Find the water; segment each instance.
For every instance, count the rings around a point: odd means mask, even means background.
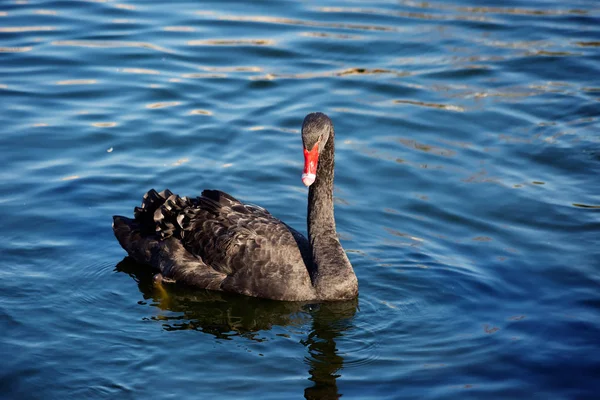
[[[442,399],[596,399],[600,389],[600,134],[600,7],[596,1],[487,1],[417,2],[401,0],[372,2],[304,1],[221,2],[7,1],[0,3],[0,189],[1,219],[0,320],[0,392],[3,398],[187,398]],[[260,204],[291,225],[305,232],[306,190],[299,180],[303,162],[299,130],[303,117],[314,110],[329,114],[337,131],[336,214],[339,234],[360,280],[360,297],[356,304],[296,305],[179,288],[155,289],[146,270],[126,260],[110,229],[112,214],[130,214],[148,188],[168,188],[183,195],[196,195],[204,188],[220,188],[245,201]]]

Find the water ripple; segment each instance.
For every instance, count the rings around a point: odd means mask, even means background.
[[[56,10],[40,9],[34,11],[34,14],[41,15],[46,15],[55,16],[59,14]]]
[[[552,16],[575,15],[588,15],[590,11],[583,9],[554,9],[554,10],[511,7],[488,7],[484,6],[476,7],[463,6],[447,4],[436,2],[416,2],[412,0],[401,0],[400,3],[407,6],[418,8],[444,10],[453,10],[461,12],[476,13],[489,13],[515,15],[542,16]]]
[[[424,107],[435,108],[440,109],[457,112],[464,112],[465,110],[464,108],[459,106],[446,104],[432,103],[427,103],[419,101],[409,100],[402,100],[398,99],[393,101],[394,103],[399,104],[406,104],[419,106]]]
[[[257,46],[273,46],[275,43],[275,41],[268,39],[207,39],[203,40],[193,40],[187,41],[187,44],[191,46],[246,46],[250,45]]]
[[[0,47],[0,53],[19,53],[31,51],[33,48],[34,47],[27,46],[25,47]]]
[[[163,30],[173,32],[195,32],[196,30],[196,28],[189,26],[166,26],[168,27],[163,27]]]
[[[98,83],[98,81],[94,79],[76,79],[74,80],[67,80],[57,81],[56,84],[59,85],[90,85]]]
[[[388,74],[400,77],[412,75],[411,73],[403,71],[396,71],[388,69],[349,68],[348,68],[342,70],[318,72],[310,72],[298,74],[287,74],[271,73],[264,75],[254,76],[250,79],[257,80],[290,79],[308,79],[332,77],[341,77],[355,75],[373,75]]]
[[[52,45],[57,46],[72,46],[79,47],[102,48],[124,48],[133,47],[149,49],[166,53],[173,53],[173,51],[161,46],[155,45],[151,43],[143,42],[112,41],[90,40],[60,40],[51,42]]]
[[[10,1],[0,4],[0,126],[0,203],[2,207],[0,305],[2,332],[0,375],[7,398],[21,398],[34,391],[39,398],[108,397],[188,398],[201,387],[205,398],[323,398],[532,398],[596,398],[600,330],[598,177],[600,173],[598,26],[599,7],[594,0],[566,3],[513,1],[509,4],[458,1],[318,2],[155,2],[104,0],[48,2]],[[303,163],[300,135],[303,116],[312,111],[325,111],[334,121],[336,137],[335,206],[338,235],[359,278],[360,298],[349,304],[287,304],[170,285],[154,285],[152,271],[127,259],[111,231],[111,215],[130,215],[148,188],[167,188],[192,197],[205,188],[220,189],[262,206],[305,234],[307,190],[299,181]],[[147,385],[158,372],[170,379]]]
[[[121,72],[127,73],[138,74],[155,75],[159,75],[160,71],[148,69],[140,68],[125,68],[121,69]]]
[[[36,32],[53,31],[57,29],[57,27],[51,26],[23,26],[19,27],[0,27],[0,33],[15,33],[32,32]]]
[[[450,20],[463,21],[475,21],[479,22],[490,21],[489,18],[482,16],[448,15],[435,14],[431,13],[413,12],[402,12],[385,9],[362,8],[348,7],[321,7],[316,10],[325,13],[349,13],[386,16],[393,16],[407,18],[429,20],[439,20],[446,21]]]
[[[147,104],[145,107],[149,109],[157,109],[161,108],[172,107],[180,105],[180,102],[158,102],[160,103],[155,103]]]
[[[336,28],[354,30],[387,32],[399,32],[403,30],[402,28],[389,26],[371,25],[340,23],[336,23],[316,21],[303,20],[266,16],[244,16],[222,15],[218,17],[220,20],[242,22],[251,22],[288,25],[332,28]]]

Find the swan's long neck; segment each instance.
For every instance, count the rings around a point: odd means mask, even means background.
[[[356,297],[358,290],[357,279],[350,263],[337,237],[334,215],[333,192],[334,168],[334,133],[332,128],[328,141],[319,157],[316,180],[309,188],[308,203],[308,213],[307,217],[309,241],[311,245],[315,270],[312,279],[320,299],[325,300],[352,298]]]

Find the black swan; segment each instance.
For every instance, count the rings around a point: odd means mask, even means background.
[[[333,196],[334,162],[334,127],[329,117],[322,113],[311,113],[303,120],[302,131],[305,164],[302,178],[304,185],[309,186],[307,223],[309,240],[261,207],[243,203],[224,192],[213,190],[204,190],[199,198],[180,197],[166,190],[159,193],[152,189],[144,196],[141,207],[135,207],[134,219],[118,216],[113,217],[113,231],[119,242],[129,255],[139,263],[148,264],[156,270],[156,280],[180,283],[206,289],[243,294],[249,296],[288,301],[330,301],[354,299],[358,294],[358,282],[353,269],[337,237],[334,217]]]

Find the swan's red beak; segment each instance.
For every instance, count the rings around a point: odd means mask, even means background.
[[[304,150],[304,158],[305,162],[302,177],[302,181],[304,185],[308,187],[313,184],[316,178],[316,174],[318,162],[319,152],[319,143],[317,142],[314,146],[312,150],[308,151],[305,147]]]

